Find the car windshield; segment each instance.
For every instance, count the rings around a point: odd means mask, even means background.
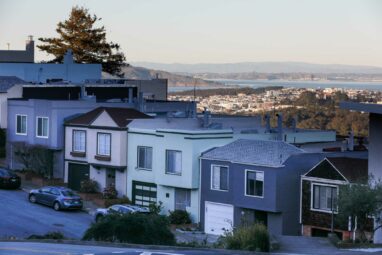
[[[74,191],[70,190],[65,190],[61,191],[62,194],[67,197],[74,197],[78,196]]]
[[[17,176],[13,171],[5,169],[0,169],[0,176],[4,176],[15,177]]]

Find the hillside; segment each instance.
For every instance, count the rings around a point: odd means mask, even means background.
[[[190,64],[174,63],[170,64],[147,62],[136,62],[132,65],[141,66],[147,68],[163,70],[174,73],[215,73],[219,74],[228,73],[247,73],[251,72],[264,73],[324,73],[340,73],[347,74],[351,73],[362,74],[382,74],[382,67],[368,66],[343,65],[333,64],[316,64],[301,62],[250,62],[228,63],[210,63]]]
[[[184,75],[175,74],[168,72],[163,71],[144,68],[142,67],[128,66],[122,68],[126,78],[131,79],[152,79],[157,77],[160,78],[164,78],[168,79],[168,83],[170,87],[183,86],[195,86],[199,87],[204,86],[215,86],[220,85],[220,83],[211,81],[207,81],[199,78],[194,78],[190,76]],[[108,74],[103,73],[103,78],[115,78]]]

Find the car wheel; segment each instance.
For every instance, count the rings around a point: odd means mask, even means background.
[[[29,201],[32,203],[36,203],[36,196],[34,195],[30,195],[29,197]]]
[[[60,208],[60,204],[57,202],[56,201],[53,205],[53,209],[56,211],[58,211],[62,208]]]
[[[100,214],[98,215],[97,215],[95,220],[97,224],[99,222],[100,222],[103,217],[104,216]]]

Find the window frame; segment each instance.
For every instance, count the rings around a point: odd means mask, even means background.
[[[210,189],[216,191],[228,192],[229,190],[229,166],[225,165],[211,164],[210,181]],[[217,189],[213,188],[213,171],[214,167],[225,167],[227,168],[227,190],[221,189],[220,188],[220,182],[219,185],[219,189]],[[219,169],[220,172],[220,168]]]
[[[39,138],[45,138],[45,139],[49,138],[49,117],[43,116],[36,116],[36,137]],[[45,136],[39,136],[38,133],[39,129],[38,131],[38,123],[39,119],[47,119],[47,135]]]
[[[178,150],[168,149],[166,149],[165,154],[165,174],[174,175],[175,175],[181,176],[182,174],[183,166],[182,162],[183,164],[183,158],[182,160],[183,154],[182,156],[182,151]],[[169,172],[168,169],[168,152],[179,152],[181,154],[180,161],[180,166],[181,168],[179,173],[177,172]]]
[[[27,115],[25,114],[16,114],[16,120],[15,118],[16,126],[15,131],[16,135],[22,135],[26,136],[27,134]],[[21,117],[25,117],[25,133],[18,133],[17,130],[18,124],[17,126],[18,122],[18,120],[17,122],[19,116]]]
[[[264,198],[265,182],[265,175],[264,171],[255,170],[249,169],[245,169],[244,180],[244,195],[248,197],[263,198]],[[261,173],[263,174],[263,183],[262,192],[262,196],[250,195],[247,194],[247,174],[248,172]]]
[[[338,214],[338,204],[339,190],[339,186],[337,185],[332,184],[324,183],[311,182],[311,194],[310,205],[310,209],[311,211],[315,211],[327,213],[333,214],[331,213]],[[336,189],[337,197],[337,204],[335,210],[330,210],[320,209],[314,208],[314,186],[329,187],[334,188]]]
[[[97,143],[96,154],[97,156],[106,157],[111,157],[112,151],[111,153],[112,143],[112,135],[111,133],[101,132],[97,132]],[[109,155],[105,154],[100,154],[99,151],[99,136],[100,134],[104,134],[109,136],[110,137],[109,150]]]
[[[72,132],[72,152],[81,153],[86,153],[87,149],[87,134],[86,130],[78,129],[73,129]],[[85,138],[84,151],[75,150],[75,132],[84,132],[85,134]]]
[[[152,171],[153,169],[152,162],[153,164],[153,147],[149,146],[144,146],[138,145],[137,148],[137,166],[136,168],[140,170]],[[141,167],[139,166],[140,158],[140,149],[142,148],[146,148],[144,149],[150,148],[151,150],[151,168],[147,168]],[[146,154],[145,155],[146,157]]]

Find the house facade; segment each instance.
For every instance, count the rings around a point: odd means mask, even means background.
[[[348,222],[341,222],[337,221],[338,207],[337,203],[340,192],[340,187],[344,185],[349,185],[352,183],[363,183],[367,182],[368,176],[368,165],[367,158],[337,157],[326,157],[301,177],[301,210],[300,221],[302,225],[302,234],[305,236],[325,236],[333,230],[342,240],[349,240],[351,233],[348,228]]]
[[[378,104],[355,103],[351,102],[344,102],[340,104],[340,108],[350,110],[369,113],[369,127],[368,162],[368,173],[373,176],[377,180],[382,178],[382,158],[380,155],[382,148],[382,105]],[[382,243],[382,229],[380,228],[375,231],[373,239],[374,243]],[[374,227],[376,228],[382,224],[380,220],[382,217],[375,217]]]
[[[226,145],[204,152],[201,157],[201,184],[200,223],[205,232],[209,234],[222,235],[225,231],[241,225],[256,222],[261,222],[266,225],[270,233],[276,235],[298,235],[300,228],[298,219],[299,215],[299,178],[301,174],[306,172],[316,162],[320,159],[321,154],[308,154],[294,146],[281,141],[268,141],[240,139]]]
[[[134,119],[147,118],[151,117],[134,109],[124,108],[98,107],[98,108],[73,118],[65,122],[65,176],[64,180],[70,188],[76,190],[80,189],[82,181],[90,178],[98,182],[101,191],[105,188],[113,185],[120,196],[126,194],[127,146],[127,124]]]

